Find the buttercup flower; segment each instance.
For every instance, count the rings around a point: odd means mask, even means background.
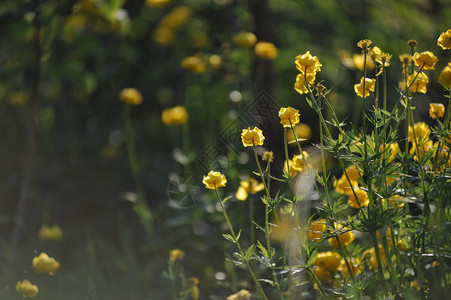
[[[399,149],[399,147],[398,143],[392,143],[387,145],[385,145],[385,150],[386,148],[389,154],[390,154],[388,162],[391,162],[395,158],[398,153]],[[379,152],[382,152],[384,150],[384,146],[382,145],[380,145],[379,150]]]
[[[437,44],[437,46],[439,46],[444,50],[451,49],[451,29],[449,29],[445,32],[441,33],[441,34],[438,39]]]
[[[312,129],[308,125],[303,123],[300,123],[295,126],[294,125],[294,130],[298,139],[298,141],[302,143],[303,142],[308,141],[311,137],[312,133]],[[291,144],[295,145],[295,137],[292,131],[293,130],[288,130],[287,135],[288,143]]]
[[[450,87],[451,89],[451,63],[448,63],[442,71],[439,76],[439,82],[445,87],[449,89]]]
[[[273,152],[271,151],[265,151],[262,155],[262,160],[264,161],[268,161],[268,159],[271,163],[272,162],[274,158]]]
[[[206,188],[215,190],[220,187],[225,187],[227,182],[227,180],[225,176],[219,172],[211,171],[205,176],[203,176],[203,180],[202,182],[206,187]]]
[[[178,125],[186,123],[188,118],[188,114],[186,108],[183,106],[177,106],[163,110],[162,115],[162,120],[164,124],[169,126],[174,125]]]
[[[358,209],[361,207],[368,206],[369,204],[369,200],[367,192],[363,190],[359,189],[355,189],[354,192],[355,192],[355,196],[354,193],[349,194],[348,204],[352,207]],[[356,197],[357,195],[357,199]],[[360,203],[360,207],[359,205]]]
[[[379,47],[375,46],[374,47],[373,46],[369,52],[370,55],[373,60],[379,59],[377,58],[382,54],[382,50]]]
[[[256,179],[252,178],[248,178],[250,179],[240,181],[240,186],[237,191],[235,195],[237,199],[241,201],[245,201],[248,197],[248,194],[255,194],[260,191],[264,190],[264,185],[263,183],[259,183]]]
[[[299,172],[295,170],[293,162],[290,158],[287,162],[287,160],[284,161],[283,166],[283,170],[284,174],[288,174],[288,168],[289,166],[290,176],[291,177],[293,177],[299,173]]]
[[[439,103],[430,103],[429,114],[430,118],[434,119],[443,117],[445,113],[445,108],[443,104]]]
[[[428,51],[425,51],[420,53],[416,52],[413,57],[414,62],[416,66],[421,67],[425,70],[433,70],[438,59],[432,52]]]
[[[160,24],[163,26],[174,29],[179,27],[185,23],[190,19],[192,15],[192,11],[189,7],[185,6],[176,6],[178,7],[174,7],[161,21]]]
[[[122,90],[120,94],[119,95],[120,100],[132,105],[138,105],[142,103],[142,96],[139,91],[134,88],[125,88],[127,89]]]
[[[341,255],[335,252],[331,251],[323,252],[317,254],[316,258],[313,264],[313,270],[319,281],[331,281],[332,277],[332,273],[338,270],[340,263],[342,259]]]
[[[421,143],[427,140],[431,132],[430,128],[429,127],[426,123],[422,122],[418,122],[416,123],[415,123],[413,129],[412,126],[409,126],[408,131],[408,136],[410,141],[413,142]],[[416,137],[416,141],[414,141],[414,136]]]
[[[22,281],[18,281],[16,285],[16,291],[22,295],[22,297],[27,298],[32,298],[36,297],[39,293],[39,290],[37,286],[33,284],[28,280],[24,280]]]
[[[416,92],[425,94],[427,91],[428,77],[424,72],[420,72],[419,75],[416,71],[411,75],[409,75],[407,79],[407,83],[411,92]]]
[[[292,238],[295,233],[296,224],[294,219],[290,216],[284,215],[278,220],[275,220],[271,223],[273,224],[271,228],[270,236],[271,240],[272,240],[279,243],[283,243]]]
[[[376,62],[380,64],[385,67],[386,67],[390,66],[390,62],[392,55],[388,53],[383,52],[376,58]]]
[[[205,65],[203,61],[197,56],[188,56],[190,57],[185,57],[181,62],[181,66],[185,69],[186,69],[198,74],[203,73],[205,70]]]
[[[362,176],[362,172],[357,169],[355,165],[349,165],[351,166],[347,167],[345,171],[351,181],[356,181]],[[346,178],[346,175],[343,173],[342,177]]]
[[[352,58],[354,66],[357,70],[362,71],[364,70],[364,61],[365,55],[363,54],[353,54]],[[374,62],[370,55],[366,55],[366,66],[367,70],[371,70],[374,69]]]
[[[185,254],[182,250],[178,249],[174,249],[170,251],[170,255],[169,260],[173,262],[177,260],[181,260],[185,255]]]
[[[276,46],[272,43],[266,42],[260,41],[262,42],[259,42],[255,45],[254,50],[255,55],[263,59],[270,60],[272,60],[276,58],[278,54],[278,50]]]
[[[348,195],[352,194],[352,188],[356,189],[358,186],[358,182],[355,180],[349,179],[352,181],[348,181],[344,173],[339,179],[334,181],[334,184],[333,184],[336,191],[337,192],[341,194]]]
[[[354,274],[354,276],[362,273],[362,269],[360,267],[360,262],[359,258],[355,258],[351,257],[353,258],[348,259],[349,264],[353,274]],[[340,266],[339,266],[337,271],[341,272],[345,277],[350,277],[349,271],[346,265],[346,263],[344,259],[343,258],[340,262]]]
[[[191,298],[193,300],[198,300],[200,296],[200,292],[198,287],[199,283],[199,279],[195,277],[191,277],[187,279],[187,284]]]
[[[357,44],[358,47],[364,50],[369,48],[369,47],[372,43],[372,41],[368,39],[362,39],[364,40],[360,40]]]
[[[316,56],[312,56],[308,50],[307,52],[301,55],[296,56],[295,61],[296,66],[298,70],[302,73],[313,74],[319,71],[321,71],[321,68],[322,64],[321,64]]]
[[[263,145],[263,143],[265,139],[261,130],[256,127],[252,128],[254,129],[247,128],[249,129],[243,129],[241,135],[242,141],[244,146],[246,147],[259,145],[259,146]]]
[[[411,61],[412,60],[412,56],[408,54],[402,54],[398,56],[400,57],[399,58],[402,64],[405,65],[409,64]]]
[[[307,73],[307,76],[303,73],[297,75],[295,84],[294,85],[295,90],[299,93],[302,94],[306,94],[309,92],[307,84],[313,85],[315,81],[316,73]],[[306,76],[307,78],[307,83],[306,82]]]
[[[155,29],[153,36],[154,40],[159,44],[163,46],[168,46],[172,44],[174,42],[176,33],[175,32],[172,28],[164,26],[160,26]]]
[[[293,164],[293,165],[289,167],[292,168],[296,173],[300,173],[304,171],[305,168],[310,169],[312,168],[311,164],[306,161],[309,159],[309,155],[307,152],[303,151],[303,153],[298,155],[294,155],[292,160]]]
[[[238,292],[227,297],[227,300],[250,300],[252,296],[252,294],[247,290],[243,289]]]
[[[48,273],[53,276],[53,272],[57,270],[59,268],[60,264],[54,258],[50,257],[44,252],[41,252],[39,256],[35,256],[32,261],[33,266],[36,270],[37,272],[42,273]]]
[[[247,32],[243,31],[234,36],[233,40],[235,44],[241,47],[249,48],[253,46],[257,41],[257,37],[251,32]]]
[[[343,248],[347,245],[348,245],[354,241],[355,237],[353,233],[351,228],[342,226],[342,225],[335,223],[335,227],[339,232],[343,232],[345,233],[341,233],[338,237],[340,243]],[[335,248],[340,248],[340,245],[339,245],[336,237],[330,237],[328,241],[331,246]]]
[[[215,54],[209,57],[209,63],[211,67],[211,68],[215,69],[219,68],[222,64],[222,60],[220,56]]]
[[[280,122],[283,126],[285,128],[291,128],[291,126],[294,126],[299,123],[299,112],[298,110],[291,107],[282,107],[279,111]]]
[[[377,259],[375,249],[374,247],[363,252],[362,257],[366,258],[369,257],[370,267],[372,269],[373,269],[377,270],[378,268]],[[385,257],[385,253],[383,247],[380,245],[378,245],[378,247],[382,264],[385,265],[387,262]]]
[[[320,243],[323,239],[324,233],[326,230],[327,229],[326,220],[322,219],[319,220],[313,221],[312,221],[309,228],[309,235],[310,239],[318,243]]]
[[[38,235],[40,239],[44,240],[53,241],[57,241],[61,239],[62,237],[62,232],[61,228],[57,225],[56,224],[51,226],[42,225],[39,231]]]
[[[375,84],[376,80],[374,79],[366,78],[362,77],[360,83],[354,85],[354,90],[356,94],[360,97],[365,98],[369,96],[370,95],[370,91],[374,92],[375,90]],[[363,88],[363,83],[365,79],[365,93],[364,95]]]

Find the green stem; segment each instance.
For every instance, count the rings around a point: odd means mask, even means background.
[[[370,233],[372,238],[373,244],[375,251],[376,258],[379,272],[379,276],[382,283],[385,279],[384,276],[383,268],[381,260],[381,258],[377,241],[377,235],[375,231],[374,231]]]

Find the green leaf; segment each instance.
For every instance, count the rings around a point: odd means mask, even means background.
[[[231,198],[233,197],[231,196],[229,196],[225,198],[222,200],[223,205],[224,204]]]
[[[234,243],[235,243],[235,241],[233,237],[229,234],[222,234],[225,239],[230,241]]]

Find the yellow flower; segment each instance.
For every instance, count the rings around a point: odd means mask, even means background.
[[[316,73],[307,73],[307,76],[303,75],[305,74],[303,73],[297,75],[295,85],[294,83],[294,87],[297,92],[301,94],[305,94],[309,92],[309,90],[307,84],[311,85],[313,85],[315,81]],[[307,82],[305,80],[306,78],[304,77],[307,77]]]
[[[321,64],[316,56],[312,56],[308,50],[307,52],[301,55],[296,56],[295,61],[296,66],[298,70],[302,73],[313,74],[319,71],[321,71],[321,68],[322,64]]]
[[[259,145],[259,146],[263,145],[263,143],[265,139],[261,130],[256,127],[252,128],[254,129],[247,128],[249,129],[243,129],[241,134],[242,142],[245,147],[252,146],[256,145],[255,146]]]
[[[360,170],[359,171],[355,165],[349,165],[351,166],[347,167],[345,171],[351,181],[356,181],[362,176],[362,172]],[[343,173],[342,177],[346,178],[346,175]]]
[[[401,62],[403,65],[407,65],[411,62],[412,58],[412,56],[408,54],[403,54],[399,55],[399,58]]]
[[[374,92],[375,90],[375,84],[376,80],[374,79],[366,78],[362,77],[359,84],[355,84],[354,86],[354,90],[356,94],[360,97],[365,98],[369,96],[370,95],[370,91]],[[363,88],[363,83],[365,79],[365,93],[364,95]]]
[[[336,191],[337,192],[341,194],[348,195],[352,194],[352,188],[356,189],[358,187],[358,183],[356,180],[352,180],[351,177],[349,182],[344,173],[339,179],[334,181],[334,184],[333,184]]]
[[[373,60],[375,60],[382,54],[382,50],[379,47],[375,46],[374,47],[373,46],[369,52],[370,55]]]
[[[329,271],[337,271],[340,265],[342,258],[342,257],[339,253],[332,251],[328,251],[326,252],[322,252],[318,253],[314,262],[313,265],[314,266],[323,268]]]
[[[364,257],[368,257],[369,255],[370,268],[373,269],[377,270],[378,268],[377,259],[375,249],[374,247],[363,252],[362,256]],[[379,252],[380,254],[381,262],[384,266],[387,263],[384,250],[382,246],[380,245],[378,245]]]
[[[194,73],[195,73],[199,74],[204,72],[205,70],[205,65],[203,61],[197,56],[190,56],[182,59],[181,64],[182,68],[189,70]]]
[[[348,245],[354,241],[355,237],[351,229],[351,228],[335,223],[335,227],[339,232],[343,232],[338,237],[340,243],[343,248],[347,245]],[[331,246],[335,248],[340,248],[340,245],[339,245],[336,237],[330,237],[328,241]]]
[[[211,68],[215,69],[219,68],[222,64],[222,60],[220,56],[215,54],[209,57],[209,63],[211,67]]]
[[[445,32],[441,33],[441,34],[438,39],[437,44],[437,46],[439,46],[444,50],[451,49],[451,29],[449,29]]]
[[[352,207],[358,209],[359,209],[359,205],[360,203],[360,207],[368,206],[369,204],[369,200],[367,192],[363,190],[359,189],[355,189],[354,191],[357,198],[354,195],[354,193],[349,194],[348,204]]]
[[[56,241],[61,240],[62,236],[62,232],[61,228],[57,225],[56,224],[51,226],[42,225],[39,231],[38,235],[40,239],[45,240],[52,241]]]
[[[268,159],[271,163],[272,162],[274,158],[273,152],[271,151],[265,151],[262,155],[262,160],[264,161],[268,161]]]
[[[294,126],[299,123],[299,112],[298,110],[291,107],[282,107],[279,111],[280,122],[283,126],[285,128],[291,128],[291,126]]]
[[[300,173],[304,171],[305,168],[311,169],[312,168],[311,164],[306,161],[307,160],[309,159],[309,155],[307,152],[303,151],[303,153],[298,155],[294,155],[292,160],[293,164],[293,165],[289,167],[292,168],[296,173]]]
[[[432,52],[428,51],[425,51],[420,53],[416,52],[413,57],[414,62],[416,66],[421,67],[425,70],[433,70],[438,59]]]
[[[362,273],[362,270],[360,266],[360,262],[359,258],[355,258],[351,257],[353,258],[348,259],[348,261],[350,265],[351,270],[354,275],[354,276],[358,275]],[[349,271],[346,265],[346,263],[344,259],[343,258],[340,262],[340,266],[338,267],[338,271],[342,273],[345,277],[350,277]]]
[[[427,140],[431,132],[430,128],[429,127],[426,123],[422,122],[418,122],[416,123],[415,123],[413,129],[411,125],[410,127],[409,125],[408,132],[409,141],[414,142],[421,144]],[[415,135],[416,139],[414,141],[414,137]]]
[[[164,7],[168,5],[172,0],[146,0],[146,4],[149,6],[154,7]]]
[[[202,183],[205,184],[206,188],[215,190],[220,187],[225,187],[227,180],[225,176],[219,172],[216,172],[211,170],[206,176],[203,176],[203,180]]]
[[[313,221],[312,221],[309,228],[309,235],[310,239],[318,243],[320,243],[323,239],[324,233],[326,230],[327,229],[326,220],[322,219],[319,220]]]
[[[257,41],[257,37],[251,32],[247,32],[243,31],[233,37],[233,40],[235,44],[241,47],[249,48],[253,46]]]
[[[283,168],[283,172],[286,174],[288,174],[288,168],[289,166],[290,176],[291,177],[293,177],[299,173],[299,172],[295,170],[293,162],[290,158],[287,162],[287,160],[284,161]]]
[[[328,282],[332,280],[332,276],[331,272],[326,269],[322,267],[315,267],[312,269],[319,281]]]
[[[178,6],[174,8],[161,20],[160,24],[166,27],[172,28],[174,29],[179,27],[185,23],[190,19],[192,15],[192,11],[189,7],[185,6]]]
[[[393,240],[390,228],[389,228],[385,231],[385,235],[387,239],[387,243],[390,247],[393,243]],[[378,230],[377,232],[377,236],[382,242],[383,238],[383,236],[382,232],[381,234],[382,230]]]
[[[27,298],[32,298],[36,297],[39,293],[39,290],[37,286],[32,284],[29,280],[25,280],[21,281],[18,281],[16,285],[16,291],[22,295],[22,297]]]
[[[392,57],[392,55],[388,53],[383,52],[381,53],[380,53],[376,59],[376,62],[380,64],[384,67],[386,67],[390,66],[390,61]]]
[[[424,72],[420,72],[419,74],[415,71],[413,74],[408,76],[407,81],[408,86],[410,86],[409,89],[412,92],[416,92],[425,94],[427,91],[428,77]]]
[[[426,139],[422,139],[420,143],[416,144],[418,143],[413,142],[409,152],[412,155],[414,155],[414,159],[417,160],[422,159],[426,153],[427,153],[432,150],[433,150],[433,141]]]
[[[252,294],[248,291],[244,289],[243,289],[238,292],[227,297],[227,300],[250,300],[252,296]]]
[[[36,270],[37,272],[42,273],[48,273],[53,276],[53,272],[57,270],[59,268],[60,264],[54,258],[50,257],[44,252],[41,252],[39,256],[35,256],[32,261],[33,266]]]
[[[155,41],[161,45],[164,46],[168,46],[172,44],[174,42],[175,38],[175,32],[172,28],[164,26],[160,26],[156,28],[156,29],[153,36]]]
[[[303,142],[307,141],[311,138],[312,130],[309,125],[302,123],[300,123],[295,126],[294,125],[294,130],[298,139],[298,141],[302,143]],[[287,135],[288,143],[293,145],[294,147],[295,140],[296,142],[295,137],[292,131],[293,130],[288,130]]]
[[[386,148],[390,156],[389,157],[388,162],[391,162],[395,158],[398,153],[399,149],[399,147],[398,143],[393,143],[389,144],[386,144],[385,146],[385,150]],[[384,148],[384,145],[380,145],[379,150],[379,152],[383,152]]]
[[[445,108],[443,104],[439,103],[430,103],[429,114],[429,115],[432,119],[441,118],[444,116],[445,112]]]
[[[199,279],[195,277],[191,277],[187,279],[187,284],[189,291],[190,295],[192,300],[198,300],[200,296],[199,287],[198,289]]]
[[[363,54],[353,54],[352,58],[354,66],[357,70],[362,71],[364,70],[364,59],[365,55]],[[374,62],[370,55],[366,55],[366,66],[367,70],[371,70],[374,69]]]
[[[254,48],[254,52],[257,57],[268,60],[272,60],[276,58],[278,54],[278,50],[276,46],[272,43],[266,42],[261,41],[256,44]]]
[[[174,125],[178,125],[186,123],[188,118],[188,114],[187,111],[184,106],[177,106],[163,110],[162,115],[162,120],[165,125],[169,126]]]
[[[439,77],[439,82],[445,87],[449,89],[450,87],[451,89],[451,63],[448,63],[444,68],[440,74]]]
[[[264,188],[264,184],[262,183],[258,183],[258,181],[257,180],[253,178],[249,178],[249,179],[241,181],[240,182],[240,186],[237,191],[235,195],[237,199],[241,201],[245,201],[248,197],[248,193],[252,194],[256,194],[258,192],[263,190]]]
[[[169,260],[173,262],[177,260],[181,260],[185,255],[185,254],[182,250],[178,249],[174,249],[170,251],[170,253]]]
[[[364,40],[360,40],[357,44],[358,47],[364,50],[369,48],[369,47],[372,43],[372,41],[368,39],[362,39]]]
[[[123,89],[119,95],[120,100],[132,105],[140,105],[142,102],[142,96],[139,91],[134,88],[125,88],[127,89]]]

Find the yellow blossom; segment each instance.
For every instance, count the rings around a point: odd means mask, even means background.
[[[238,292],[227,297],[227,300],[250,300],[252,296],[252,294],[247,290],[243,289]]]
[[[358,47],[364,50],[369,48],[369,47],[372,43],[372,41],[368,39],[362,39],[364,40],[360,40],[357,44]]]
[[[295,232],[296,228],[296,224],[294,219],[290,216],[282,215],[279,220],[275,220],[272,224],[270,235],[271,240],[272,240],[279,243],[283,243],[291,238]]]
[[[295,126],[294,125],[294,130],[298,139],[298,141],[302,143],[303,142],[308,141],[311,137],[312,133],[312,129],[308,125],[303,123],[300,123]],[[296,140],[292,130],[288,130],[287,135],[287,139],[289,144],[293,144],[294,147],[294,145]]]
[[[421,67],[425,70],[433,70],[438,59],[432,52],[428,51],[425,51],[420,53],[416,52],[413,57],[414,62],[416,66]]]
[[[56,241],[61,240],[62,236],[62,231],[60,227],[57,225],[55,224],[51,226],[42,225],[39,231],[38,235],[40,239],[45,240],[52,241]]]
[[[445,113],[445,108],[443,104],[439,103],[430,103],[429,114],[430,118],[434,119],[443,117]]]
[[[441,33],[441,34],[438,39],[437,44],[437,46],[439,46],[444,50],[451,49],[451,29],[449,29],[445,32]]]
[[[427,154],[429,151],[433,150],[433,142],[432,140],[424,139],[419,143],[418,144],[414,142],[413,142],[409,152],[412,155],[414,155],[414,159],[417,160],[422,159],[426,153]]]
[[[185,6],[176,6],[178,7],[174,7],[161,21],[160,24],[163,26],[174,29],[179,27],[185,23],[190,19],[192,15],[192,11],[189,7]]]
[[[291,107],[282,107],[279,111],[280,122],[283,126],[285,128],[291,128],[291,126],[294,126],[299,123],[299,112],[298,110]]]
[[[386,148],[389,155],[388,163],[389,162],[393,161],[396,156],[397,155],[399,150],[399,146],[398,143],[391,143],[385,145],[385,150]],[[384,145],[380,145],[379,150],[379,152],[383,152],[384,148]]]
[[[315,267],[312,269],[319,281],[326,282],[328,282],[332,280],[332,275],[330,271],[322,267]]]
[[[375,84],[376,80],[374,79],[366,78],[362,77],[359,84],[355,84],[354,86],[354,90],[356,94],[360,97],[365,98],[369,96],[370,95],[370,91],[374,92],[375,90]],[[364,95],[363,88],[363,83],[365,80],[365,93]]]
[[[162,115],[162,120],[165,125],[169,126],[174,125],[178,125],[186,123],[188,118],[188,114],[186,108],[183,106],[177,106],[163,110]]]
[[[311,55],[310,51],[307,51],[307,52],[301,55],[296,56],[295,61],[296,66],[299,71],[304,74],[304,73],[309,74],[313,74],[319,71],[321,71],[321,67],[322,65],[319,61],[318,57],[314,56]]]
[[[249,129],[243,129],[241,134],[242,142],[245,147],[254,146],[259,146],[263,145],[265,138],[262,132],[259,128],[255,127],[253,129],[247,128]]]
[[[360,170],[359,171],[355,165],[349,165],[351,166],[347,167],[345,171],[351,181],[356,181],[362,176],[362,172]],[[346,175],[343,173],[342,177],[343,175],[346,179]]]
[[[327,270],[331,271],[335,271],[339,268],[342,257],[339,253],[332,251],[328,251],[326,252],[322,252],[318,253],[314,262],[313,265],[317,267],[321,267]]]
[[[375,249],[374,247],[363,252],[362,257],[367,258],[369,257],[370,267],[372,269],[378,270],[378,266],[377,259]],[[378,249],[380,254],[381,262],[384,266],[387,263],[384,250],[382,246],[380,245],[378,245]]]
[[[174,42],[175,38],[175,32],[172,28],[164,26],[160,26],[156,28],[156,29],[153,36],[155,41],[161,45],[164,46],[168,46],[172,44]]]
[[[439,82],[446,88],[451,88],[451,62],[447,64],[442,71],[439,76]]]
[[[272,60],[276,58],[278,54],[278,50],[276,46],[272,43],[266,42],[261,41],[256,44],[254,48],[254,52],[257,57],[268,60]]]
[[[284,161],[283,168],[283,172],[286,174],[288,174],[288,167],[290,172],[290,177],[293,177],[299,173],[299,172],[295,170],[293,162],[290,158],[287,162],[287,160]]]
[[[369,52],[370,55],[373,60],[379,59],[377,58],[382,54],[382,50],[379,47],[375,46],[374,47],[373,46]]]
[[[211,67],[211,68],[215,69],[219,68],[222,64],[222,60],[220,56],[215,54],[209,57],[209,63]]]
[[[355,189],[354,192],[355,192],[355,196],[354,193],[349,194],[348,204],[352,207],[358,209],[361,207],[368,206],[369,204],[369,200],[367,192],[363,190],[359,189]],[[357,199],[356,197],[357,195]],[[360,203],[360,207],[359,205]]]
[[[274,154],[272,151],[265,151],[262,155],[262,160],[264,161],[268,161],[272,162],[274,158]]]
[[[119,95],[120,100],[132,105],[140,105],[142,102],[142,96],[139,91],[134,88],[125,88],[127,89],[123,89]]]
[[[220,187],[225,187],[227,182],[227,180],[225,176],[219,172],[216,172],[211,170],[206,176],[203,176],[203,180],[202,182],[206,187],[206,188],[215,190]]]
[[[353,54],[352,58],[354,66],[357,70],[362,71],[364,70],[364,61],[365,55],[363,54]],[[367,70],[371,70],[374,69],[374,62],[370,55],[366,55],[366,66]]]
[[[39,290],[37,286],[33,284],[28,280],[24,280],[22,281],[18,281],[16,285],[16,291],[20,294],[25,298],[32,298],[36,297],[39,293]]]
[[[263,183],[259,183],[256,179],[252,178],[248,178],[250,179],[240,181],[240,186],[237,191],[235,195],[237,199],[241,201],[245,201],[248,197],[248,194],[255,194],[260,191],[264,190],[264,185]]]
[[[412,58],[412,56],[408,54],[403,54],[399,55],[399,58],[401,62],[404,66],[409,64],[411,62]]]
[[[383,52],[381,53],[380,53],[376,59],[376,62],[380,64],[384,67],[386,67],[390,66],[390,62],[392,55],[388,53]]]
[[[341,194],[348,195],[352,194],[352,188],[356,189],[358,187],[358,183],[356,180],[352,180],[351,177],[349,182],[344,173],[339,179],[334,181],[334,184],[333,184],[336,191],[337,192]]]
[[[185,255],[185,253],[181,250],[176,248],[176,249],[171,250],[170,253],[169,259],[173,262],[177,260],[181,260]]]
[[[48,273],[53,276],[53,272],[57,270],[59,268],[60,264],[54,258],[50,257],[44,252],[41,252],[39,256],[35,256],[32,261],[33,266],[36,270],[37,272],[42,273]]]
[[[390,247],[393,243],[393,239],[392,235],[391,230],[389,227],[386,231],[385,229],[385,233],[382,232],[382,230],[378,230],[377,232],[377,236],[382,242],[383,238],[384,233],[385,234],[387,241],[387,243]]]
[[[164,7],[168,5],[173,0],[146,0],[146,4],[149,6],[154,7]]]
[[[200,292],[198,287],[199,283],[199,279],[195,277],[191,277],[187,279],[187,284],[191,298],[193,300],[198,300],[200,296]]]
[[[182,59],[181,64],[182,68],[189,70],[194,73],[195,73],[199,74],[204,72],[205,70],[205,65],[201,58],[197,56],[189,56]]]
[[[294,85],[295,90],[300,94],[305,94],[309,93],[308,85],[310,85],[310,86],[314,84],[316,76],[316,73],[307,73],[307,75],[305,77],[305,74],[303,73],[297,75],[295,84]],[[307,83],[305,82],[306,78],[307,76]]]
[[[338,237],[341,247],[346,247],[344,246],[348,245],[354,241],[355,237],[351,229],[351,228],[335,223],[335,227],[337,230],[337,232],[343,232]],[[331,246],[335,248],[340,248],[340,245],[339,245],[336,237],[330,237],[328,241]]]
[[[326,220],[322,219],[319,220],[313,221],[312,221],[309,227],[309,235],[310,239],[318,243],[320,243],[323,239],[324,233],[326,230],[327,229]]]
[[[241,47],[248,48],[252,47],[257,41],[257,37],[251,32],[247,32],[243,31],[233,37],[233,40],[235,44]]]
[[[429,127],[426,123],[422,122],[418,122],[414,124],[414,127],[410,126],[409,125],[408,132],[409,141],[419,143],[421,144],[427,140],[431,132],[431,131]],[[413,138],[416,137],[415,139]]]
[[[361,270],[360,263],[361,265],[359,258],[350,257],[348,260],[350,267],[351,270],[354,275],[354,276],[358,275],[362,273],[362,268]],[[350,277],[349,271],[345,261],[346,260],[342,259],[338,268],[338,271],[342,273],[344,276],[345,277]]]
[[[308,162],[309,156],[309,155],[307,152],[303,151],[302,154],[296,155],[294,155],[292,160],[293,164],[293,165],[289,167],[292,168],[296,173],[300,173],[304,171],[305,168],[310,169],[312,168],[311,164]]]
[[[429,81],[427,75],[423,72],[417,73],[416,71],[411,75],[409,75],[407,79],[407,83],[411,92],[416,92],[425,94],[427,91],[427,85]]]

